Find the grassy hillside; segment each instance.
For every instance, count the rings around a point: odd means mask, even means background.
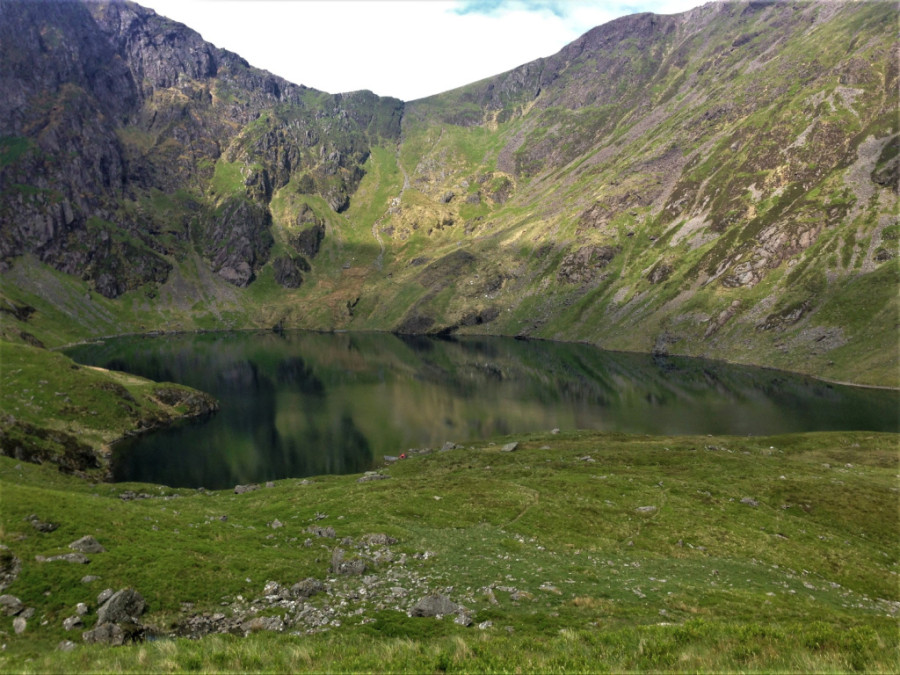
[[[342,671],[755,670],[895,672],[897,665],[897,436],[866,433],[750,438],[698,437],[657,438],[575,433],[506,439],[404,460],[381,471],[390,479],[358,483],[359,476],[322,476],[309,481],[285,480],[246,494],[132,485],[89,484],[44,467],[0,457],[4,562],[19,558],[22,570],[5,590],[36,610],[19,636],[4,617],[0,670],[22,672],[151,671]],[[82,645],[80,633],[96,623],[97,595],[103,588],[135,587],[149,603],[141,622],[160,638],[201,624],[230,623],[236,635],[209,635],[199,640],[167,639],[118,648]],[[428,593],[440,593],[466,608],[471,627],[444,619],[411,617],[406,612]],[[107,551],[89,555],[89,565],[38,561],[34,558],[68,552],[68,543],[90,533]],[[336,548],[367,564],[363,575],[336,574],[330,565]],[[323,582],[322,592],[301,600],[278,594],[306,577]],[[67,631],[61,625],[80,601],[89,605],[83,628]],[[60,526],[50,533],[35,530],[31,515]],[[71,653],[54,650],[65,638],[78,644]],[[127,489],[147,496],[129,501],[118,498]],[[519,441],[515,452],[501,450],[511,440]]]
[[[147,431],[170,424],[183,418],[210,413],[217,408],[216,401],[206,394],[181,385],[155,382],[124,373],[79,365],[63,355],[34,347],[0,341],[0,454],[23,461],[57,465],[59,469],[86,477],[103,478],[109,469],[110,444],[128,434]]]
[[[182,72],[177,87],[164,77],[104,151],[118,152],[142,172],[96,216],[79,215],[65,177],[47,177],[55,191],[31,186],[43,156],[42,138],[2,135],[1,177],[9,183],[9,236],[27,242],[52,237],[29,253],[3,253],[0,299],[7,310],[0,331],[6,340],[27,341],[29,334],[52,346],[91,336],[158,330],[265,327],[487,333],[582,341],[617,350],[686,354],[794,370],[843,381],[898,387],[898,167],[896,3],[715,3],[675,16],[631,15],[594,29],[551,57],[428,99],[404,103],[363,92],[333,96],[283,83],[225,54],[217,76]],[[183,146],[182,137],[204,139],[194,160]],[[105,28],[111,49],[121,49],[115,23]],[[185,40],[200,43],[200,37],[184,29]]]

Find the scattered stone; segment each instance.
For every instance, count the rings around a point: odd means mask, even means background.
[[[481,630],[485,630],[489,628],[493,627],[493,622],[489,620],[478,624],[478,628]]]
[[[59,524],[41,521],[39,517],[35,514],[31,514],[25,518],[25,521],[30,523],[37,531],[44,533],[49,533],[59,528]]]
[[[83,627],[83,622],[80,616],[67,617],[63,622],[63,626],[64,630],[69,631],[74,629]]]
[[[382,533],[370,533],[362,536],[361,541],[365,544],[371,546],[389,546],[398,543],[398,539]]]
[[[271,580],[266,582],[263,591],[263,595],[268,599],[272,599],[285,598],[289,597],[288,593],[283,589],[281,585],[277,582]]]
[[[455,443],[449,441],[444,443],[444,444],[440,450],[441,452],[445,452],[463,448]]]
[[[121,646],[125,644],[126,638],[126,632],[119,625],[112,623],[99,625],[92,630],[82,633],[82,637],[85,642],[89,644],[105,644],[111,646]]]
[[[271,522],[267,525],[273,529],[278,529],[282,527],[283,527],[283,523],[282,523],[277,519],[276,519]]]
[[[656,511],[658,507],[652,506],[640,506],[635,509],[636,512],[641,513],[652,513]]]
[[[389,476],[372,472],[367,472],[364,476],[360,477],[356,482],[360,483],[383,480],[391,478]]]
[[[561,591],[555,586],[549,583],[544,583],[539,587],[539,591],[540,590],[553,593],[559,595],[561,594]]]
[[[271,631],[280,632],[284,630],[284,621],[279,617],[255,617],[243,623],[242,627],[246,634],[262,631]]]
[[[87,604],[79,602],[76,606],[76,613],[80,616],[86,615],[89,611]]]
[[[69,548],[82,553],[99,553],[106,552],[106,550],[93,536],[87,535],[69,544]]]
[[[472,625],[474,622],[470,614],[466,612],[460,611],[454,620],[454,623],[460,625],[467,627]]]
[[[15,634],[19,635],[23,633],[26,629],[27,623],[26,619],[18,615],[13,621],[13,626]]]
[[[148,499],[152,498],[152,495],[145,493],[136,493],[133,491],[129,490],[120,494],[119,498],[124,501],[130,501],[138,499]]]
[[[551,434],[556,435],[560,433],[560,429],[559,428],[555,428],[551,430]]]
[[[38,562],[48,562],[63,561],[75,564],[86,564],[91,561],[82,553],[68,553],[70,554],[65,554],[47,557],[41,556],[35,556],[35,560]]]
[[[526,591],[517,590],[510,594],[510,599],[515,602],[517,602],[526,599],[533,599],[533,595]]]
[[[398,461],[398,457],[397,456],[393,456],[385,455],[383,458],[384,462],[389,464]]]
[[[267,481],[265,485],[266,488],[274,488],[275,486],[275,485],[274,481]]]
[[[146,608],[146,603],[142,595],[133,589],[127,588],[112,594],[109,598],[98,610],[98,625],[109,623],[121,624],[127,622],[138,624],[138,619],[144,612]]]
[[[3,590],[11,585],[15,580],[21,570],[21,560],[12,553],[8,547],[4,545],[0,545],[0,590]]]
[[[81,578],[81,583],[92,583],[92,582],[100,580],[100,577],[96,575],[87,575]]]
[[[318,537],[327,538],[333,538],[337,535],[333,527],[325,527],[311,526],[307,528],[308,532]]]
[[[24,604],[20,600],[20,599],[12,595],[6,594],[0,596],[0,610],[7,616],[12,616],[21,613],[24,608]]]
[[[242,494],[254,491],[259,489],[259,485],[236,485],[234,488],[234,493],[239,495]]]
[[[344,549],[336,548],[332,554],[331,571],[336,574],[343,575],[361,575],[367,570],[365,560],[359,558],[349,559],[345,559],[345,554]]]
[[[744,504],[755,508],[759,506],[759,501],[749,497],[745,497],[740,500],[740,504]]]
[[[317,579],[309,577],[293,585],[290,590],[293,596],[302,599],[306,599],[315,595],[325,590],[325,587],[324,583]]]
[[[501,452],[511,452],[515,451],[518,447],[518,442],[511,442],[501,447]]]
[[[110,588],[106,588],[100,593],[97,598],[97,602],[98,606],[102,605],[114,594],[114,590]]]
[[[34,607],[29,607],[20,612],[19,616],[27,620],[33,617],[36,611]]]
[[[593,463],[597,461],[590,456],[585,456],[580,458],[579,459],[579,460],[584,462]]]
[[[422,597],[410,610],[410,616],[415,617],[429,617],[442,616],[457,613],[461,607],[447,597],[439,594]]]
[[[77,646],[75,642],[69,640],[65,640],[60,642],[57,646],[57,650],[66,652],[73,651]]]

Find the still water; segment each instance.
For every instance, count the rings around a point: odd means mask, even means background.
[[[365,471],[386,455],[398,455],[410,447],[435,447],[493,436],[540,431],[585,429],[650,434],[702,434],[761,435],[822,430],[857,430],[898,431],[898,393],[832,385],[788,373],[686,358],[610,353],[586,345],[489,338],[434,339],[383,334],[256,333],[240,332],[116,339],[70,349],[68,354],[81,363],[121,370],[157,380],[182,383],[213,394],[220,402],[220,411],[212,417],[124,442],[115,447],[113,467],[114,479],[216,489],[277,478]]]

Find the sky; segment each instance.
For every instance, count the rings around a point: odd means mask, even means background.
[[[333,93],[363,89],[408,101],[432,95],[495,75],[541,57],[550,56],[593,27],[628,14],[647,11],[671,15],[704,3],[700,0],[136,0],[140,4],[192,28],[216,46],[235,52],[255,66],[298,84]]]

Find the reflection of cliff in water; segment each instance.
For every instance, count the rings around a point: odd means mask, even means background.
[[[580,428],[652,434],[766,434],[835,429],[897,430],[898,393],[841,387],[790,374],[693,359],[604,352],[586,345],[489,338],[434,339],[383,334],[323,334],[299,332],[279,335],[268,333],[228,333],[121,339],[72,349],[71,356],[85,363],[121,369],[151,378],[180,382],[214,394],[220,400],[220,413],[209,420],[149,435],[117,449],[117,478],[214,488],[281,477],[364,471],[383,454],[398,454],[409,447],[438,446],[493,435]]]
[[[220,488],[236,484],[292,476],[360,472],[372,464],[372,453],[368,441],[356,428],[351,417],[346,413],[334,424],[318,413],[316,405],[305,406],[301,412],[305,423],[301,443],[295,435],[282,435],[277,422],[279,388],[293,388],[314,400],[324,395],[324,387],[298,356],[278,363],[276,381],[262,373],[256,363],[249,361],[219,363],[219,370],[205,360],[204,371],[215,376],[215,384],[210,388],[219,400],[223,413],[212,420],[163,431],[117,445],[114,461],[115,480],[142,480],[178,486],[187,485]]]

